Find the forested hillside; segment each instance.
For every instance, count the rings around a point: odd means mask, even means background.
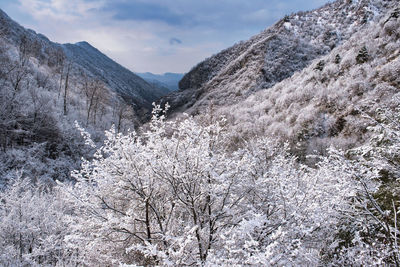
[[[321,8],[312,11],[296,13],[285,17],[272,26],[247,41],[241,42],[211,57],[200,63],[184,76],[180,82],[180,91],[169,95],[162,99],[161,103],[168,102],[171,106],[171,111],[181,111],[196,114],[204,112],[211,103],[215,106],[224,106],[239,102],[255,92],[272,86],[310,65],[313,60],[327,54],[347,40],[355,33],[365,28],[373,21],[379,20],[380,17],[396,5],[396,1],[383,1],[379,0],[365,1],[352,1],[342,0],[330,3]]]
[[[97,143],[104,139],[104,130],[110,128],[113,123],[119,132],[139,126],[141,120],[149,116],[152,108],[151,103],[165,93],[116,63],[88,44],[84,43],[61,45],[50,41],[45,36],[26,29],[16,23],[0,10],[0,144],[1,148],[0,157],[0,185],[15,176],[17,171],[29,176],[33,179],[51,181],[69,179],[71,170],[79,168],[82,155],[88,156],[91,152],[84,147],[79,132],[74,125],[75,120],[90,131]]]
[[[123,67],[106,56],[86,42],[81,42],[74,44],[65,44],[61,46],[63,48],[67,57],[90,73],[95,77],[97,77],[107,84],[110,88],[127,101],[133,104],[135,109],[140,117],[144,119],[151,113],[152,107],[152,103],[160,98],[160,97],[169,93],[169,89],[156,86],[147,82],[127,69]]]
[[[219,116],[224,115],[229,119],[234,130],[239,136],[258,135],[270,135],[292,142],[293,148],[303,155],[307,155],[316,151],[323,154],[330,145],[344,149],[348,149],[364,143],[369,138],[371,133],[368,128],[380,121],[381,109],[393,110],[399,105],[400,67],[400,57],[399,33],[397,21],[398,9],[394,9],[378,22],[372,22],[325,56],[313,61],[309,66],[270,88],[259,91],[239,103],[225,105],[220,108],[215,108],[215,114]]]

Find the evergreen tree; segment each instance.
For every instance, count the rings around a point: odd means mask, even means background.
[[[369,60],[369,56],[368,51],[366,47],[367,46],[363,46],[358,53],[356,57],[356,60],[357,64],[361,64],[365,63]]]

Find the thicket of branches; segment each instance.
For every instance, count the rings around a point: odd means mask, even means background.
[[[83,163],[81,169],[73,174],[77,182],[73,185],[62,183],[52,188],[31,185],[25,180],[17,179],[1,192],[1,249],[8,252],[1,257],[2,263],[52,265],[73,262],[90,266],[127,264],[136,265],[225,265],[230,264],[271,265],[352,265],[357,266],[389,264],[399,264],[399,230],[397,220],[399,200],[395,195],[386,194],[383,202],[382,192],[389,183],[381,180],[381,172],[387,171],[393,184],[398,177],[398,158],[400,150],[399,125],[394,115],[382,112],[382,121],[375,126],[376,136],[369,144],[346,153],[331,148],[325,157],[319,157],[316,167],[305,166],[289,153],[285,144],[280,145],[269,138],[253,139],[234,151],[229,146],[230,133],[226,129],[224,119],[212,123],[201,124],[189,117],[179,122],[166,122],[163,117],[155,114],[148,130],[139,135],[132,131],[125,135],[112,129],[106,133],[107,138],[103,146],[97,150],[93,159]],[[88,133],[82,130],[88,146],[95,146]]]
[[[23,175],[28,174],[33,179],[52,181],[56,179],[62,180],[70,178],[70,172],[74,169],[79,168],[81,156],[86,155],[88,151],[83,147],[79,132],[73,127],[75,119],[83,125],[93,134],[95,141],[101,141],[104,137],[104,130],[109,128],[113,123],[117,125],[118,131],[126,131],[129,127],[133,127],[134,116],[132,108],[121,99],[111,93],[105,84],[89,75],[75,64],[67,59],[62,49],[50,50],[43,44],[24,35],[19,40],[11,41],[0,34],[0,174],[2,183],[15,176],[15,169],[23,169]]]

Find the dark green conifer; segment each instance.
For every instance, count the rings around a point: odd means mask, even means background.
[[[357,64],[362,64],[368,61],[369,59],[369,55],[366,47],[364,46],[363,46],[356,57]]]
[[[321,60],[321,62],[320,60],[314,69],[317,70],[322,71],[324,69],[325,65],[325,61],[323,60]]]
[[[334,63],[337,64],[339,64],[341,62],[341,58],[339,54],[338,53],[335,57]]]

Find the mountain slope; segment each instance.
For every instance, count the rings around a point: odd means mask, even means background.
[[[222,106],[240,101],[257,91],[271,87],[277,83],[291,76],[297,71],[301,70],[310,64],[313,60],[329,53],[332,49],[341,44],[355,33],[368,25],[370,21],[376,20],[396,4],[396,1],[365,0],[353,1],[339,0],[314,11],[300,12],[284,18],[271,27],[247,41],[239,43],[201,62],[182,78],[179,84],[180,90],[162,98],[161,103],[169,102],[172,112],[179,111],[184,111],[194,114],[203,112],[212,102],[213,106]]]
[[[302,71],[268,89],[261,90],[239,103],[217,109],[216,113],[229,117],[236,132],[240,133],[245,136],[249,134],[274,135],[287,140],[292,140],[297,146],[301,144],[306,145],[309,153],[316,149],[322,151],[331,144],[341,147],[351,147],[363,142],[368,136],[367,128],[374,124],[374,119],[379,121],[379,109],[385,108],[392,109],[398,107],[400,100],[400,22],[399,16],[400,8],[392,11],[378,23],[374,23],[354,35],[350,39],[327,55],[315,61]]]
[[[97,144],[104,140],[104,130],[109,129],[114,125],[117,132],[124,132],[140,125],[139,121],[151,111],[151,103],[163,93],[86,43],[81,43],[74,45],[62,45],[52,42],[44,36],[22,27],[0,10],[0,186],[9,180],[20,176],[43,182],[51,182],[55,180],[68,180],[73,169],[79,168],[82,157],[89,158],[93,155],[90,147],[84,146],[85,142],[78,130],[75,122],[85,127]]]
[[[22,40],[29,43],[29,52],[39,60],[39,63],[49,63],[54,66],[59,60],[66,59],[74,64],[76,68],[83,70],[88,76],[98,79],[104,82],[110,89],[118,94],[130,103],[134,104],[136,110],[140,113],[146,113],[152,110],[152,103],[167,92],[150,84],[132,72],[117,63],[86,42],[80,42],[76,44],[60,44],[52,42],[42,34],[38,34],[32,30],[26,29],[15,22],[4,12],[0,8],[0,20],[1,24],[0,29],[1,35],[15,45],[19,46]]]
[[[151,110],[153,102],[162,96],[168,93],[142,79],[137,75],[112,60],[95,48],[86,42],[81,42],[74,44],[63,44],[62,46],[67,57],[68,58],[88,71],[95,77],[99,78],[125,99],[133,102],[138,107],[144,107],[149,110]]]

